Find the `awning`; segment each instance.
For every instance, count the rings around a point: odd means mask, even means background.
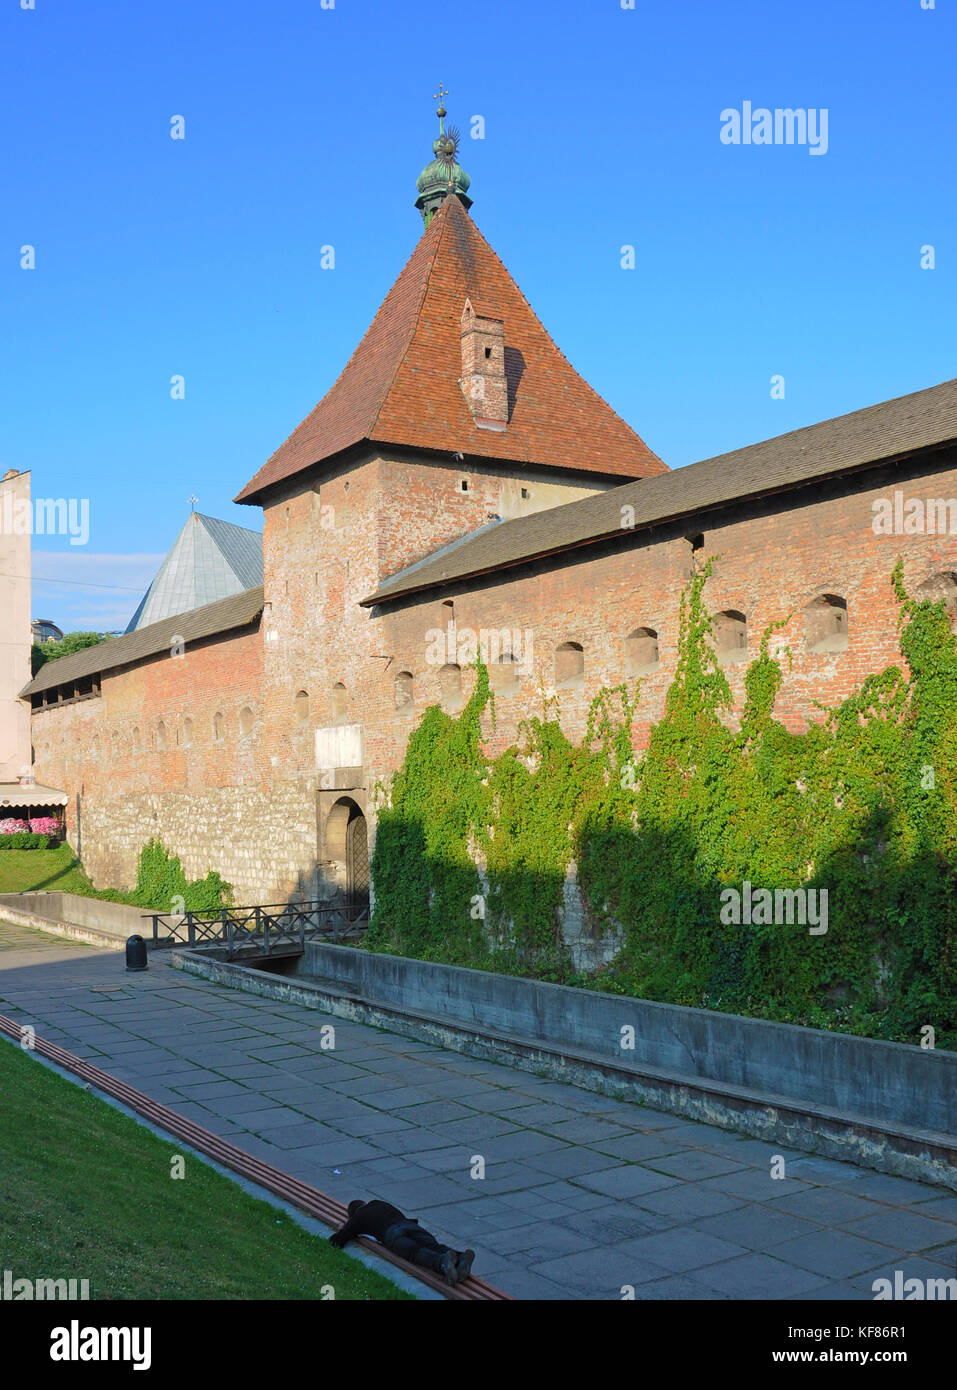
[[[0,783],[0,809],[7,808],[49,806],[65,806],[69,800],[68,793],[38,784],[27,786],[15,783]]]

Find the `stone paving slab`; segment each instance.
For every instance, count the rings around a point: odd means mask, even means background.
[[[850,1234],[842,1235],[827,1229],[821,1229],[778,1244],[774,1250],[776,1257],[814,1272],[841,1279],[857,1275],[878,1265],[886,1253],[886,1247]]]
[[[694,1270],[694,1282],[731,1295],[737,1299],[758,1299],[768,1297],[767,1290],[774,1289],[774,1298],[787,1298],[793,1295],[803,1295],[822,1283],[821,1277],[798,1266],[762,1253],[750,1253],[733,1259]]]
[[[521,1299],[620,1299],[626,1285],[641,1299],[872,1299],[875,1278],[953,1276],[957,1245],[957,1196],[947,1190],[853,1167],[605,1096],[306,1008],[254,997],[177,972],[153,953],[148,973],[127,975],[120,954],[0,923],[0,1009],[234,1143],[341,1200],[379,1195],[405,1208],[452,1245],[476,1249],[475,1271]],[[784,1158],[786,1177],[771,1177],[774,1157]],[[332,1023],[336,1047],[323,1046],[323,1029]],[[475,1156],[484,1159],[485,1178],[472,1177]]]
[[[759,1251],[771,1250],[799,1236],[815,1233],[819,1228],[810,1222],[773,1208],[755,1205],[737,1208],[731,1211],[700,1219],[695,1224],[694,1229],[701,1234],[731,1240],[748,1249]]]

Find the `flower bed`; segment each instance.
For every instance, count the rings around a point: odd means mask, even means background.
[[[58,842],[62,837],[62,823],[56,815],[36,815],[27,819],[19,817],[6,817],[0,821],[0,849],[45,849]]]
[[[54,838],[59,838],[61,831],[61,821],[55,816],[40,816],[29,818],[29,828],[33,833],[45,835]]]

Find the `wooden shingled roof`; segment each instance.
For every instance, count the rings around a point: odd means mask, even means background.
[[[264,591],[261,585],[187,612],[174,615],[107,641],[46,662],[34,678],[20,693],[20,698],[97,674],[123,667],[162,653],[169,655],[174,640],[181,639],[186,645],[246,626],[257,620],[263,608]]]
[[[505,568],[623,534],[625,519],[637,531],[684,517],[698,531],[697,519],[711,510],[739,500],[768,495],[957,443],[957,378],[934,387],[894,399],[672,471],[483,529],[384,581],[377,592],[362,601],[363,607]]]
[[[364,439],[394,445],[632,478],[665,473],[667,467],[572,367],[548,335],[504,265],[486,241],[457,197],[448,198],[436,213],[341,375],[317,406],[236,497],[236,502],[257,502],[268,488]],[[510,410],[507,428],[499,433],[477,427],[458,381],[461,374],[461,315],[467,297],[484,316],[503,320]]]

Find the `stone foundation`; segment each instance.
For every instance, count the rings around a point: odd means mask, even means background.
[[[169,852],[178,856],[188,879],[201,878],[214,869],[233,886],[234,901],[246,905],[281,902],[293,894],[312,898],[325,897],[318,872],[315,788],[309,781],[273,785],[267,798],[253,785],[188,792],[140,793],[117,799],[83,801],[78,826],[71,826],[70,840],[97,888],[129,889],[135,886],[138,856],[147,839],[158,838]]]

